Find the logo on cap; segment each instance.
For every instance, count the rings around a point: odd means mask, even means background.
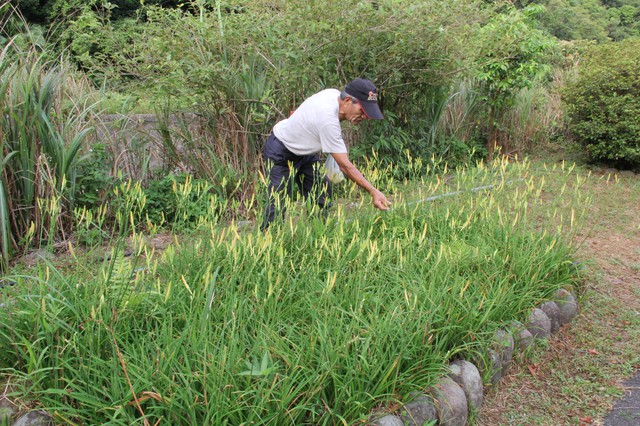
[[[367,100],[370,101],[377,101],[377,93],[371,91],[370,90],[369,95]]]

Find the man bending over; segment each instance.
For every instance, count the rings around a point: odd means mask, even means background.
[[[284,192],[291,196],[292,188],[290,180],[292,176],[305,199],[313,196],[316,203],[322,208],[328,208],[332,191],[331,184],[327,178],[321,175],[320,168],[316,165],[320,160],[318,153],[322,152],[333,157],[344,175],[371,194],[374,207],[383,210],[388,210],[390,203],[382,192],[375,188],[349,160],[347,148],[343,139],[340,122],[346,120],[356,125],[366,119],[383,119],[377,100],[377,89],[371,81],[357,78],[346,85],[343,92],[336,89],[326,89],[317,93],[306,99],[290,117],[277,123],[266,142],[263,156],[269,172],[269,197],[261,229],[265,230],[276,217],[278,208],[276,198]],[[284,216],[284,208],[280,208],[279,215]]]

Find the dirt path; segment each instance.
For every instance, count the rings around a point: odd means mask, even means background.
[[[515,425],[602,425],[604,416],[623,395],[623,382],[640,370],[640,176],[627,175],[619,179],[596,176],[587,179],[587,186],[593,195],[593,206],[590,212],[591,229],[585,233],[577,255],[587,262],[587,288],[581,302],[581,313],[575,321],[550,339],[546,349],[540,349],[528,359],[520,358],[508,376],[503,379],[495,391],[490,392],[475,422],[480,426]]]

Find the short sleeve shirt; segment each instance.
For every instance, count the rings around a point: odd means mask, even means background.
[[[321,152],[326,153],[348,153],[346,145],[343,139],[339,116],[339,106],[338,99],[340,95],[340,91],[336,89],[326,89],[306,99],[294,112],[290,117],[277,123],[273,130],[275,136],[292,152],[297,155],[309,155]]]

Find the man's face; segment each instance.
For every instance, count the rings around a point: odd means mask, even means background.
[[[367,117],[359,102],[355,99],[350,97],[345,100],[345,118],[352,124],[356,125],[363,121]]]

